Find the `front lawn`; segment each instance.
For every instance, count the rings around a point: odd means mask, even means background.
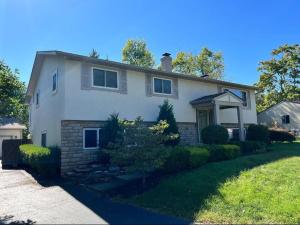
[[[163,180],[153,189],[141,195],[126,199],[127,202],[160,212],[190,219],[198,222],[211,223],[300,223],[300,143],[294,143],[292,144],[273,144],[271,152],[261,154],[242,157],[233,160],[207,164],[200,168],[175,175]]]

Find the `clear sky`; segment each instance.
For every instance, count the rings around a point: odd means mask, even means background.
[[[113,0],[26,0],[0,0],[0,60],[4,60],[10,67],[19,69],[22,81],[28,82],[36,50],[61,50],[86,55],[94,48],[99,52],[101,58],[109,58],[110,60],[121,61],[121,50],[128,38],[140,38],[146,41],[158,64],[162,53],[170,52],[174,58],[178,51],[184,51],[198,53],[202,47],[207,47],[215,51],[222,51],[225,61],[225,80],[246,84],[252,84],[258,80],[259,74],[257,70],[258,62],[269,58],[271,50],[285,43],[294,44],[300,42],[300,0],[294,0],[205,0],[148,0],[121,0],[117,1]]]

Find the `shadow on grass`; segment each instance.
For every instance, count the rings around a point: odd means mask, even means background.
[[[248,170],[258,166],[270,163],[278,160],[295,156],[300,156],[300,143],[284,144],[274,144],[270,146],[270,152],[260,154],[244,156],[233,160],[219,162],[213,163],[209,163],[200,168],[190,171],[183,172],[169,177],[163,180],[153,189],[141,195],[130,198],[125,201],[162,212],[187,218],[192,219],[204,205],[205,201],[212,195],[218,194],[218,188],[228,179],[239,176],[242,171]]]

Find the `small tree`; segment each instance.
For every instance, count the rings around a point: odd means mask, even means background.
[[[89,53],[89,57],[90,57],[94,58],[99,59],[100,56],[98,52],[93,48],[91,52]]]
[[[177,138],[171,139],[166,141],[165,144],[167,145],[171,145],[173,146],[178,144],[180,140],[179,132],[178,129],[175,117],[173,111],[173,105],[168,102],[170,101],[166,100],[165,100],[162,105],[159,106],[160,110],[159,115],[157,119],[157,122],[161,121],[165,121],[170,125],[164,130],[164,134],[167,135],[177,135]]]
[[[147,127],[143,124],[143,120],[139,117],[133,122],[128,121],[124,121],[123,126],[124,130],[124,138],[119,148],[112,149],[107,152],[111,155],[111,162],[121,166],[126,165],[130,169],[134,171],[140,171],[143,177],[143,185],[145,185],[147,173],[159,168],[163,165],[164,161],[168,154],[168,150],[161,145],[166,139],[171,138],[163,134],[165,129],[169,127],[166,121],[161,121],[157,124],[151,127]]]

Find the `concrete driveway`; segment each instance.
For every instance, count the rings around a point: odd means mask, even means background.
[[[0,223],[8,223],[12,222],[22,224],[26,223],[31,224],[35,223],[42,224],[133,224],[189,224],[184,220],[155,213],[139,208],[124,204],[116,203],[100,196],[97,193],[89,191],[82,187],[75,185],[54,185],[47,187],[41,185],[29,174],[23,170],[4,170],[0,169]]]

